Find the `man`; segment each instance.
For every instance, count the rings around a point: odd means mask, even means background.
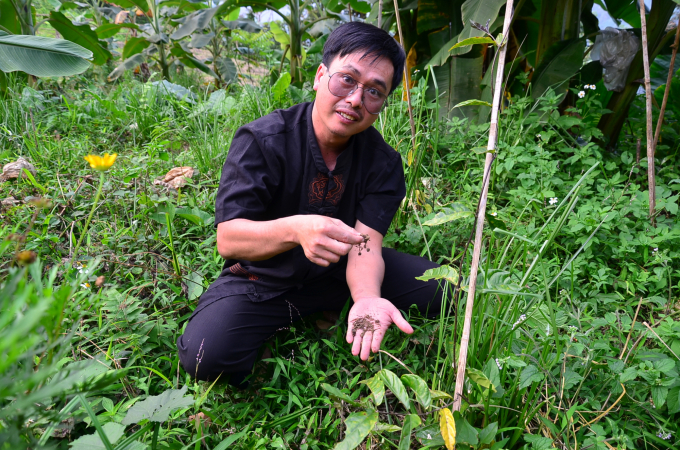
[[[340,26],[327,38],[322,62],[314,78],[315,101],[276,111],[240,128],[234,137],[222,174],[216,201],[217,249],[226,262],[220,278],[205,292],[177,344],[182,365],[188,373],[203,381],[229,375],[231,384],[240,385],[250,373],[262,343],[277,331],[314,312],[341,310],[350,296],[354,302],[348,317],[347,343],[352,344],[352,353],[364,360],[379,349],[383,336],[392,322],[406,334],[414,332],[397,308],[407,309],[414,303],[423,313],[438,314],[441,298],[436,282],[415,281],[415,277],[437,265],[425,259],[382,248],[382,240],[406,192],[401,156],[385,142],[377,130],[371,127],[384,107],[389,94],[400,84],[405,57],[402,47],[387,33],[371,25],[354,22]]]

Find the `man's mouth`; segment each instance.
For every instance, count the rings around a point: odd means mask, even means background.
[[[356,121],[357,119],[349,115],[339,111],[336,111],[340,116],[348,120],[352,121]]]

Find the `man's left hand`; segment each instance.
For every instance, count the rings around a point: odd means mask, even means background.
[[[413,329],[403,317],[400,312],[392,303],[385,299],[377,297],[367,297],[355,301],[349,313],[348,320],[347,342],[352,344],[352,355],[360,355],[362,360],[367,360],[371,351],[376,354],[379,350],[382,340],[389,326],[393,323],[402,331],[408,334],[413,333]]]

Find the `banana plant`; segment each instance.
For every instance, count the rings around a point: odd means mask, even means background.
[[[0,30],[0,70],[0,74],[10,72],[21,71],[37,77],[52,76],[68,76],[82,73],[90,67],[90,61],[93,57],[92,52],[75,43],[62,39],[25,35],[12,35]]]
[[[308,33],[316,23],[333,18],[344,19],[340,13],[345,7],[345,3],[339,0],[324,0],[320,2],[309,0],[302,2],[298,0],[227,0],[217,8],[221,11],[227,12],[244,7],[250,7],[255,12],[266,10],[272,11],[281,17],[285,28],[280,27],[276,22],[272,22],[272,30],[278,43],[282,46],[283,53],[282,64],[285,58],[290,62],[290,72],[293,84],[304,80],[302,68],[306,55],[302,43],[303,39],[310,37]],[[352,5],[358,11],[370,12],[370,4],[362,1],[352,0]],[[280,10],[287,6],[290,13],[285,14]]]
[[[207,8],[202,4],[198,3],[184,2],[177,6],[161,6],[156,1],[136,0],[118,0],[118,4],[125,8],[137,8],[138,13],[147,23],[137,24],[137,29],[142,32],[142,36],[129,38],[124,46],[122,54],[122,62],[108,76],[109,81],[113,81],[119,77],[127,70],[133,69],[142,63],[150,61],[156,62],[160,67],[162,75],[165,80],[170,80],[170,69],[174,64],[181,63],[189,67],[198,69],[212,76],[217,77],[214,71],[207,65],[193,56],[187,43],[182,40],[195,31],[206,28],[217,12],[217,8]]]

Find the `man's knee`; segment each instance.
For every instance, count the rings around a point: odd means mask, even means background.
[[[197,380],[206,381],[214,381],[219,377],[224,378],[233,373],[249,372],[256,356],[256,351],[252,352],[245,351],[241,345],[233,340],[223,340],[218,343],[209,343],[210,337],[199,339],[187,337],[186,333],[178,338],[177,344],[180,362],[185,371]]]

